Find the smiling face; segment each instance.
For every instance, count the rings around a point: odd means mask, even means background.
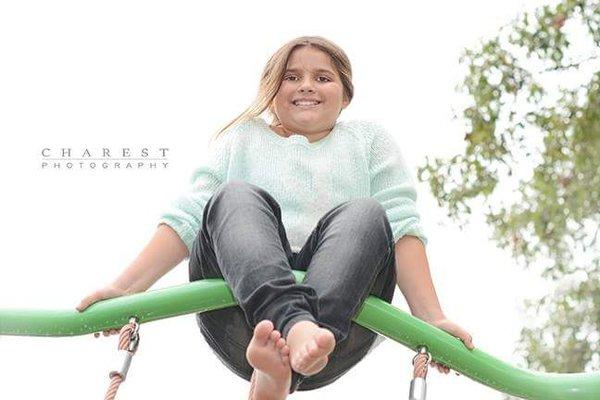
[[[344,88],[338,73],[332,63],[328,54],[311,46],[303,46],[293,51],[288,60],[281,84],[273,102],[274,111],[282,126],[284,132],[302,134],[308,137],[312,141],[317,140],[327,135],[335,123],[339,114],[349,103],[344,94]]]

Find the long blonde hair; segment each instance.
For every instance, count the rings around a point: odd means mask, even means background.
[[[352,73],[350,61],[344,51],[334,43],[320,36],[303,36],[292,40],[286,43],[273,54],[265,66],[261,78],[257,95],[253,103],[239,115],[222,128],[213,136],[212,140],[216,139],[222,132],[235,125],[251,118],[260,116],[267,108],[273,119],[273,124],[279,123],[278,119],[274,111],[273,102],[281,84],[288,60],[292,52],[297,48],[305,46],[312,46],[328,54],[341,80],[344,90],[345,99],[349,102],[352,100],[354,92],[352,81]]]

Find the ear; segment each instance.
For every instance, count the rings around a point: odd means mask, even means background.
[[[348,101],[345,95],[344,98],[344,99],[342,103],[342,109],[345,109],[350,103],[349,99]]]

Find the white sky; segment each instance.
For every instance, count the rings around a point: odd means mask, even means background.
[[[193,167],[203,158],[208,137],[252,101],[263,65],[278,46],[297,36],[312,34],[328,37],[346,50],[354,67],[355,98],[341,119],[371,119],[381,122],[396,138],[408,163],[415,169],[429,156],[448,156],[462,149],[462,125],[452,121],[452,106],[458,104],[454,89],[461,77],[457,62],[462,49],[493,33],[523,9],[521,1],[458,1],[450,2],[405,2],[400,6],[385,2],[212,2],[210,6],[194,2],[4,2],[0,7],[0,127],[4,143],[0,165],[3,257],[0,269],[0,307],[73,309],[84,295],[114,280],[152,236],[160,211],[187,186]],[[515,342],[525,319],[521,311],[522,299],[544,293],[545,283],[534,273],[521,271],[506,253],[496,249],[479,217],[464,232],[457,229],[436,204],[425,185],[418,186],[419,207],[430,244],[427,249],[436,288],[446,315],[472,332],[476,346],[504,360],[516,363]],[[138,399],[175,395],[180,399],[213,398],[245,398],[248,384],[221,364],[201,336],[192,314],[141,325],[141,344],[119,398]],[[95,339],[90,335],[66,338],[0,337],[0,398],[100,398],[107,387],[109,362],[117,347],[116,337]],[[315,399],[383,397],[407,398],[412,352],[389,339],[337,382],[320,390],[295,394],[290,398]],[[40,152],[44,147],[75,149],[169,147],[170,165],[167,170],[42,170]],[[428,398],[500,399],[503,395],[463,377],[429,373]],[[184,262],[156,283],[152,289],[187,283],[187,266]],[[399,290],[394,304],[408,310]]]

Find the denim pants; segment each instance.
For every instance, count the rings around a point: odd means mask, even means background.
[[[190,282],[207,278],[224,278],[230,287],[239,306],[195,314],[201,332],[215,353],[228,368],[246,380],[250,380],[253,369],[246,360],[245,351],[253,335],[253,329],[261,320],[270,319],[285,339],[292,325],[301,320],[309,320],[333,332],[336,344],[325,369],[307,378],[293,371],[290,391],[315,389],[335,381],[365,356],[378,335],[352,321],[369,293],[391,303],[395,287],[395,263],[393,235],[384,209],[375,199],[367,198],[345,202],[328,211],[320,220],[299,253],[292,252],[282,223],[280,207],[271,195],[260,187],[241,181],[230,181],[220,186],[204,207],[202,227],[194,242],[189,262]],[[302,283],[296,284],[292,269],[305,270],[306,274]]]

